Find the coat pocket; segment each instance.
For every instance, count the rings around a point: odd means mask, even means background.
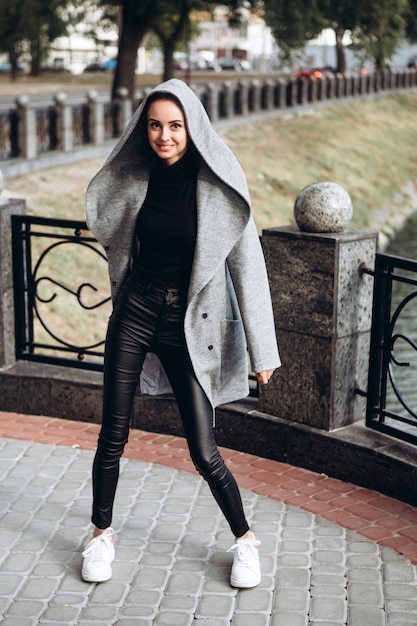
[[[227,320],[222,323],[221,365],[221,379],[223,384],[231,382],[239,377],[248,375],[248,366],[246,344],[243,324],[241,320]]]

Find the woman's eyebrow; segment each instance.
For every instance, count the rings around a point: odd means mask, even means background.
[[[181,122],[179,123],[183,123],[185,122],[181,119],[176,119],[168,122],[169,124],[176,123]],[[159,120],[155,118],[148,118],[148,122],[156,122],[161,123],[160,120]]]

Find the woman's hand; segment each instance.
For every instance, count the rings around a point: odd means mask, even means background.
[[[265,371],[259,372],[255,374],[258,384],[263,385],[263,384],[267,384],[272,375],[274,371],[274,369],[270,369]]]

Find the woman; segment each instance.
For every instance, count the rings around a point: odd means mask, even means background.
[[[128,437],[129,421],[138,378],[141,373],[141,389],[149,393],[166,392],[166,376],[176,397],[192,460],[200,473],[208,483],[236,538],[230,583],[237,587],[254,587],[261,581],[257,541],[247,523],[236,481],[220,456],[214,437],[214,407],[248,395],[247,349],[259,384],[266,384],[275,368],[280,366],[266,270],[256,229],[250,213],[250,201],[245,177],[235,157],[213,129],[200,101],[185,83],[174,79],[161,84],[153,90],[137,110],[120,140],[102,168],[90,183],[87,193],[87,217],[90,230],[107,251],[114,309],[110,319],[106,341],[103,410],[103,420],[93,467],[93,535],[84,552],[82,579],[92,582],[109,580],[114,553],[111,522],[121,456]]]

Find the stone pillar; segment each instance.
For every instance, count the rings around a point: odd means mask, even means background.
[[[286,105],[289,107],[295,107],[297,104],[298,84],[298,80],[294,79],[288,82],[286,86],[287,95],[286,98]]]
[[[345,95],[346,82],[345,77],[343,74],[337,73],[335,80],[335,97],[340,98],[344,97],[346,94]]]
[[[278,92],[277,103],[277,108],[282,109],[286,108],[287,102],[287,82],[282,79],[279,79],[277,85]]]
[[[90,132],[91,140],[94,145],[100,145],[104,143],[104,110],[103,103],[99,101],[99,94],[95,91],[88,92],[88,104],[90,111]]]
[[[327,79],[326,90],[326,94],[327,99],[334,99],[336,94],[336,79],[332,77],[325,79],[325,83]]]
[[[243,80],[238,82],[238,87],[240,95],[240,100],[241,106],[240,115],[244,116],[248,115],[249,109],[248,103],[249,97],[249,89],[247,81]]]
[[[269,79],[265,79],[263,86],[263,90],[264,94],[263,103],[264,109],[267,111],[272,111],[274,108],[274,92],[275,82]]]
[[[367,76],[362,74],[360,75],[359,84],[359,93],[362,95],[368,93],[367,83],[368,85]]]
[[[318,84],[317,80],[313,77],[310,81],[309,86],[309,91],[310,97],[309,99],[311,103],[316,103],[318,98]]]
[[[24,200],[12,199],[1,197],[2,185],[2,175],[0,170],[0,244],[1,248],[0,261],[0,273],[1,277],[0,286],[0,368],[4,368],[9,367],[15,363],[15,330],[14,307],[13,270],[12,253],[12,240],[11,215],[26,215],[26,206]]]
[[[123,87],[119,87],[116,94],[120,109],[120,120],[121,132],[123,132],[132,116],[133,109],[132,106],[132,101],[129,97],[129,92],[127,88]]]
[[[304,79],[300,79],[296,84],[296,104],[300,105],[304,105],[308,103],[309,82],[308,81]]]
[[[29,96],[22,95],[15,99],[18,110],[19,122],[19,146],[21,159],[34,159],[37,155],[37,140],[36,117],[36,110],[29,107]]]
[[[217,84],[213,83],[207,83],[207,112],[212,123],[217,122],[219,117],[218,104],[218,88]]]
[[[252,113],[258,113],[261,109],[261,84],[259,80],[254,79],[250,83],[250,88],[252,92]]]
[[[333,216],[326,215],[326,205],[332,213],[332,199],[318,194],[318,222],[305,220],[306,215],[295,217],[298,225],[263,230],[262,240],[269,276],[282,366],[274,375],[268,386],[260,388],[259,408],[262,412],[312,427],[329,431],[365,418],[366,400],[354,392],[356,388],[367,389],[367,383],[373,290],[373,279],[360,271],[363,265],[373,269],[377,245],[377,233],[342,229]],[[320,219],[331,223],[325,230],[334,232],[320,232]],[[310,187],[329,186],[333,183],[320,183]],[[308,204],[315,205],[310,196]]]
[[[358,74],[352,74],[351,77],[351,95],[355,97],[358,95],[359,91],[359,77],[356,75]]]
[[[55,97],[55,104],[58,114],[58,129],[60,149],[65,152],[71,151],[73,147],[72,113],[72,107],[67,102],[67,95],[64,93],[58,93]]]
[[[223,83],[224,97],[225,102],[224,109],[225,118],[229,119],[233,118],[235,114],[234,105],[234,101],[235,91],[234,84],[230,81],[226,81]]]

